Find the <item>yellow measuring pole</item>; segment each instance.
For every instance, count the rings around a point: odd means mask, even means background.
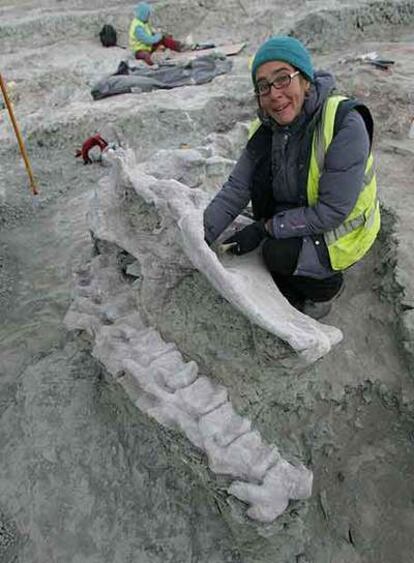
[[[0,73],[0,86],[3,96],[16,136],[19,146],[21,154],[23,158],[30,182],[30,187],[33,195],[37,195],[39,193],[34,177],[28,156],[18,125],[16,119],[14,115],[13,107],[9,98],[7,91],[6,84],[3,79],[2,75]]]

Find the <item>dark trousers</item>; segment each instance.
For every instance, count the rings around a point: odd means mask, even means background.
[[[293,274],[296,269],[298,260],[302,245],[302,238],[275,239],[269,238],[264,241],[262,248],[263,257],[265,264],[277,286],[285,297],[294,305],[307,299],[317,302],[327,301],[333,298],[340,290],[343,283],[343,274],[339,272],[327,278],[319,279],[302,276],[294,276]]]

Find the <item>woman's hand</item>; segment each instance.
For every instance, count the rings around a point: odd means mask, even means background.
[[[228,251],[239,256],[249,252],[255,249],[268,234],[265,228],[265,225],[263,221],[256,221],[237,232],[223,242],[224,245],[235,243]]]

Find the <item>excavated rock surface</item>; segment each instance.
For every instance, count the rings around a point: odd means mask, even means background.
[[[0,2],[0,45],[3,77],[16,83],[15,108],[41,192],[34,202],[29,194],[25,172],[5,111],[0,112],[0,412],[0,563],[45,561],[120,562],[284,562],[410,563],[413,551],[413,395],[414,347],[412,225],[413,140],[408,137],[413,113],[414,62],[413,7],[411,2],[295,2],[283,7],[270,2],[175,2],[156,5],[156,22],[183,38],[191,32],[195,41],[248,41],[247,49],[233,59],[233,71],[205,85],[91,101],[90,90],[96,80],[114,71],[126,52],[120,48],[102,49],[97,38],[102,23],[112,23],[120,30],[119,43],[124,44],[132,7],[119,2],[51,2],[4,2]],[[311,46],[317,66],[333,70],[341,92],[361,98],[371,107],[376,123],[375,153],[383,218],[382,235],[367,259],[347,273],[347,287],[326,322],[344,332],[344,339],[314,365],[305,367],[286,343],[253,324],[229,304],[186,259],[186,275],[175,278],[163,303],[140,302],[140,269],[130,249],[90,236],[91,222],[85,217],[92,200],[99,201],[100,179],[111,173],[109,168],[82,165],[72,154],[85,138],[97,131],[134,151],[137,161],[148,167],[156,150],[204,147],[210,133],[221,157],[209,162],[207,194],[218,188],[241,148],[244,125],[255,115],[247,59],[263,38],[276,31],[292,32]],[[73,289],[97,257],[116,257],[117,272],[132,294],[132,304],[187,363],[196,362],[199,372],[226,390],[236,413],[249,420],[266,444],[274,444],[284,459],[311,468],[315,480],[311,499],[291,501],[286,511],[272,523],[260,524],[246,517],[247,505],[229,494],[230,477],[209,471],[205,455],[177,429],[162,425],[136,408],[100,355],[92,355],[94,333],[69,334],[62,320],[75,302]],[[129,199],[122,217],[136,229],[156,227],[159,215],[125,185]],[[197,159],[187,169],[162,159],[158,176],[173,167],[181,173],[175,180],[199,189],[204,172],[197,179]],[[356,56],[373,51],[396,62],[388,73],[361,62]],[[112,300],[99,322],[109,329],[116,319]]]

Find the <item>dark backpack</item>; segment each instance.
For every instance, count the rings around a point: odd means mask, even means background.
[[[100,39],[103,46],[105,47],[109,47],[116,46],[117,42],[117,34],[115,29],[112,25],[108,24],[105,24],[101,30],[99,34]]]

